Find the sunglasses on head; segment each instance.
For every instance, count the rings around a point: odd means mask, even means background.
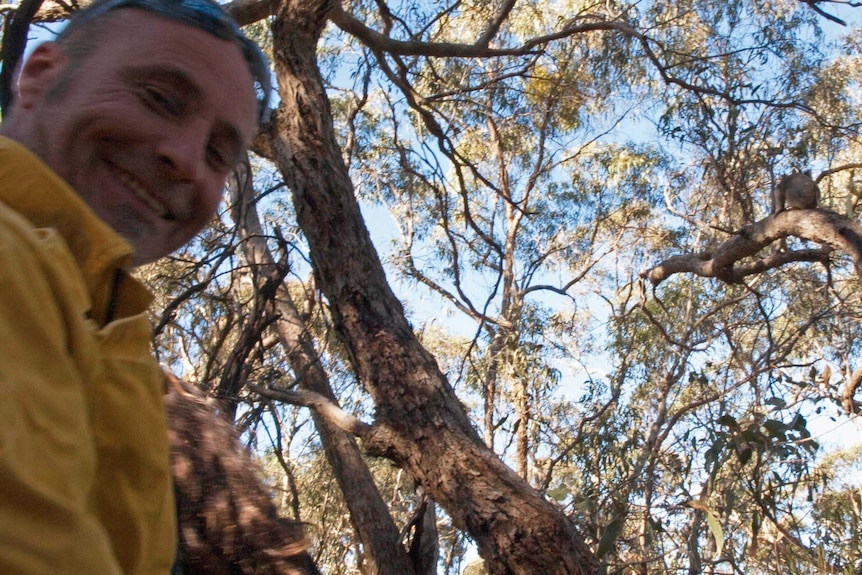
[[[69,23],[58,35],[57,39],[60,40],[82,24],[96,19],[115,9],[126,8],[136,8],[152,12],[195,27],[222,39],[235,43],[242,53],[252,75],[258,99],[259,113],[259,121],[264,122],[268,119],[270,98],[272,87],[268,61],[256,44],[245,36],[235,21],[213,0],[105,0],[95,2],[75,13]]]

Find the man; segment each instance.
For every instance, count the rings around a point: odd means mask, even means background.
[[[0,574],[95,575],[168,573],[175,555],[176,530],[162,399],[164,379],[150,352],[146,310],[152,296],[127,273],[132,268],[165,256],[192,238],[214,215],[226,176],[249,144],[269,92],[267,62],[211,0],[106,0],[87,7],[54,41],[37,47],[22,68],[16,84],[14,106],[0,127],[0,446]]]

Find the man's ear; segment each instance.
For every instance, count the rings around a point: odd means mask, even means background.
[[[29,108],[35,105],[53,84],[67,64],[68,56],[62,46],[54,42],[44,42],[35,48],[23,66],[17,80],[14,99],[18,108]]]

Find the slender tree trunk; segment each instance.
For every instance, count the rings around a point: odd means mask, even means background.
[[[523,377],[519,377],[513,381],[515,397],[516,411],[518,418],[518,427],[516,433],[516,467],[520,475],[525,481],[529,481],[529,471],[528,458],[529,438],[528,431],[530,415],[530,409],[528,395],[528,385]]]
[[[503,344],[504,339],[501,330],[497,329],[493,334],[492,340],[488,350],[489,366],[485,377],[484,394],[484,440],[487,447],[492,450],[494,449],[495,426],[496,424],[494,416],[497,396],[497,383],[499,375],[498,371],[499,363],[499,357],[504,344]]]
[[[411,575],[413,568],[406,550],[400,541],[400,534],[375,484],[354,437],[313,410],[312,416],[324,447],[325,454],[343,494],[356,532],[364,547],[365,571],[369,575]],[[337,403],[326,373],[319,361],[312,341],[285,285],[280,281],[268,306],[277,318],[274,325],[294,373],[298,374],[300,387],[320,394]],[[267,245],[255,206],[250,168],[245,164],[231,180],[232,213],[243,242],[243,252],[248,262],[257,268],[260,278],[282,277]]]
[[[317,283],[330,304],[336,327],[345,342],[357,373],[377,406],[377,418],[365,444],[370,452],[387,456],[410,471],[461,528],[468,530],[493,574],[553,575],[599,573],[601,568],[568,519],[494,455],[483,442],[432,356],[420,345],[405,318],[403,308],[390,289],[363,220],[333,130],[331,113],[314,53],[328,12],[337,4],[328,0],[287,0],[280,5],[273,25],[275,65],[282,100],[271,124],[272,148],[277,162],[293,194],[298,221],[308,241]]]
[[[410,534],[410,554],[414,567],[415,575],[437,575],[437,568],[439,560],[439,539],[437,527],[436,505],[433,500],[429,498],[420,484],[416,490],[418,500],[413,519],[409,525]]]

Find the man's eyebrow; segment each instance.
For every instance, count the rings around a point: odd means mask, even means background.
[[[185,71],[177,67],[172,67],[161,65],[132,65],[127,70],[127,76],[131,79],[149,79],[154,80],[168,84],[172,87],[195,99],[198,99],[204,96],[203,90],[199,84]]]

